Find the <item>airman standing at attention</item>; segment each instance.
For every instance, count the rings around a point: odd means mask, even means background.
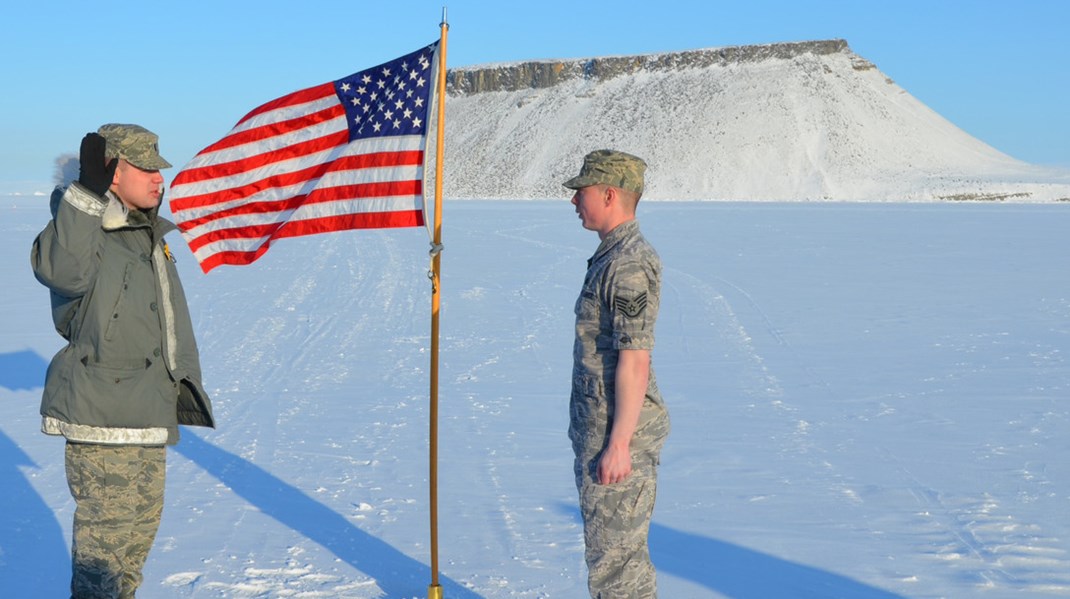
[[[589,261],[585,280],[575,308],[576,326],[569,434],[575,454],[574,470],[584,525],[585,557],[589,572],[588,587],[594,599],[656,598],[656,578],[647,542],[656,491],[656,475],[660,452],[670,429],[669,417],[656,383],[651,359],[661,284],[661,262],[656,252],[641,234],[635,212],[644,187],[645,162],[639,158],[616,150],[597,150],[586,155],[580,174],[563,184],[576,192],[571,199],[584,228],[597,232],[602,243]]]

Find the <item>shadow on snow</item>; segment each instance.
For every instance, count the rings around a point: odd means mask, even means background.
[[[903,599],[900,595],[876,588],[838,574],[789,561],[733,544],[667,527],[654,522],[651,526],[650,539],[652,558],[658,571],[694,582],[733,599],[766,599],[772,597],[790,597],[798,599]]]
[[[4,588],[5,596],[59,596],[69,592],[70,556],[64,534],[54,512],[42,499],[19,467],[37,468],[36,464],[4,433],[0,432],[0,532],[0,588]],[[21,595],[16,589],[24,589],[28,595]]]
[[[202,468],[260,511],[331,551],[339,558],[375,580],[387,597],[407,597],[426,590],[431,578],[430,567],[404,554],[395,548],[359,529],[341,515],[260,467],[248,461],[211,444],[196,435],[186,432],[175,449]],[[480,599],[479,595],[449,579],[441,576],[439,581],[445,596],[460,599]]]
[[[0,386],[12,390],[28,390],[43,387],[48,362],[30,349],[17,352],[0,354]]]

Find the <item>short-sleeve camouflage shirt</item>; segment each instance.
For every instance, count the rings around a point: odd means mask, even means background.
[[[638,221],[630,220],[618,226],[605,237],[589,262],[585,281],[575,307],[576,329],[570,422],[570,435],[577,453],[600,450],[604,442],[612,412],[612,397],[619,351],[629,349],[653,350],[655,340],[655,322],[658,314],[661,282],[661,262],[656,252],[640,233]],[[637,433],[644,429],[644,420],[665,414],[652,365],[645,404]]]

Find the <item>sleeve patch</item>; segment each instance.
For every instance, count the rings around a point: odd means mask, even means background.
[[[634,318],[643,313],[647,305],[647,292],[644,292],[633,298],[629,299],[618,297],[614,297],[614,307],[628,318]]]

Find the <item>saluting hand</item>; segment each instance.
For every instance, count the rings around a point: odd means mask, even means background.
[[[103,197],[112,184],[118,161],[117,156],[106,163],[105,158],[106,141],[104,137],[94,132],[89,132],[83,138],[80,149],[80,169],[78,182],[99,197]]]

